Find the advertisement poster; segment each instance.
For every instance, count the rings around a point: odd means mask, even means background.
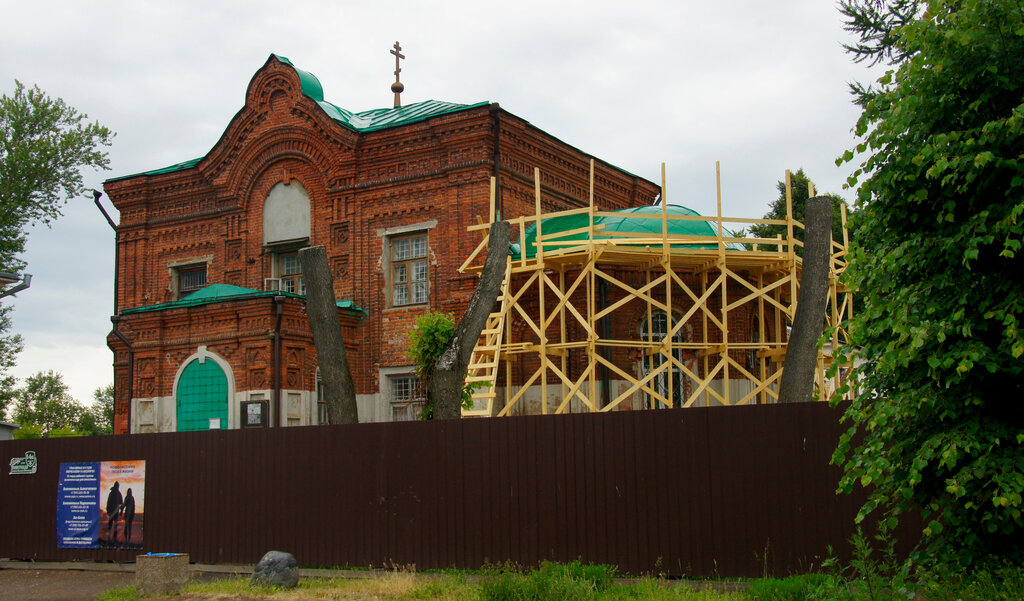
[[[140,549],[143,538],[145,487],[145,461],[61,463],[57,505],[57,536],[58,548],[107,548]]]

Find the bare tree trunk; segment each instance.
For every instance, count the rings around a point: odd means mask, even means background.
[[[817,342],[823,331],[827,301],[831,246],[832,201],[827,195],[808,199],[806,206],[803,265],[796,311],[788,343],[778,401],[786,403],[811,401],[818,354]]]
[[[344,347],[333,286],[333,278],[328,265],[325,246],[301,248],[298,257],[306,284],[307,296],[306,310],[313,335],[328,411],[329,423],[334,424],[358,424],[358,414],[355,390]]]
[[[431,397],[434,404],[434,420],[461,418],[461,398],[467,369],[476,343],[492,310],[505,275],[508,252],[510,224],[506,221],[492,223],[490,229],[488,251],[481,277],[468,306],[457,326],[453,337],[435,365],[430,384]]]

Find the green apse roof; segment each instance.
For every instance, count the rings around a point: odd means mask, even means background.
[[[336,123],[358,132],[369,132],[408,124],[446,114],[488,105],[486,101],[468,105],[434,100],[428,100],[399,107],[374,109],[360,112],[354,112],[337,106],[325,100],[322,86],[316,76],[295,66],[288,58],[274,54],[273,57],[293,68],[299,77],[303,94],[315,102]],[[185,170],[196,166],[204,157],[200,157],[162,168],[108,179],[111,182],[144,175],[157,175]]]
[[[264,291],[225,284],[212,284],[193,293],[177,301],[163,303],[121,310],[121,314],[130,314],[165,310],[209,304],[227,301],[242,300],[253,298],[281,296],[304,299],[304,296],[286,292],[272,291]],[[354,311],[363,312],[363,309],[355,305],[352,300],[337,301],[337,307]]]
[[[645,206],[612,211],[615,216],[594,216],[594,226],[603,225],[603,229],[595,233],[595,240],[614,238],[616,232],[646,234],[656,237],[662,235],[662,221],[658,219],[631,217],[637,214],[647,214],[659,217],[662,213],[662,206]],[[541,220],[543,236],[547,237],[551,234],[588,228],[590,221],[589,213],[578,213]],[[667,220],[668,235],[717,237],[717,228],[707,221],[687,220]],[[526,258],[534,258],[536,254],[536,222],[527,228],[525,234]],[[695,211],[684,206],[668,204],[667,209],[668,215],[701,216]],[[717,243],[696,243],[673,244],[672,248],[705,249],[716,249]],[[585,230],[559,238],[558,241],[581,242],[587,240],[588,234]],[[521,259],[518,243],[513,243],[510,250],[513,259]],[[747,250],[741,243],[727,243],[726,248],[733,250]],[[732,237],[733,233],[723,227],[723,236]]]

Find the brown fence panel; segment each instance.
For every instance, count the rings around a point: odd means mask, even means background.
[[[543,560],[582,560],[616,565],[623,573],[680,576],[754,576],[805,571],[819,566],[829,544],[842,554],[860,498],[834,495],[839,471],[828,462],[840,432],[837,411],[822,403],[425,422],[181,433],[0,442],[0,461],[37,452],[39,469],[35,475],[0,475],[1,557],[43,560],[133,560],[138,551],[56,548],[56,495],[61,462],[146,460],[144,552],[188,552],[197,563],[253,563],[270,548],[293,552],[303,565],[469,568],[506,561],[530,567]]]

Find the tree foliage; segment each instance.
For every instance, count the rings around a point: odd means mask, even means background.
[[[9,330],[11,325],[10,316],[11,307],[0,307],[0,419],[4,418],[15,393],[16,380],[14,376],[10,375],[8,370],[14,366],[17,355],[22,350],[22,340],[19,334],[6,334]]]
[[[806,217],[806,207],[809,196],[809,185],[812,181],[801,168],[790,174],[793,215],[795,220],[805,223]],[[787,216],[786,187],[786,181],[778,181],[776,185],[779,195],[769,206],[768,212],[764,215],[762,219],[785,220]],[[832,239],[839,242],[843,241],[843,230],[842,207],[848,203],[840,196],[835,194],[826,194],[832,199]],[[786,240],[788,233],[786,225],[770,224],[756,224],[749,227],[750,235],[760,238],[775,238],[780,235]],[[802,242],[804,238],[804,230],[796,229],[793,236]]]
[[[86,408],[86,414],[79,423],[79,429],[90,435],[107,435],[113,433],[114,413],[114,388],[112,383],[104,387],[96,388],[93,394],[93,403]]]
[[[28,227],[38,223],[48,224],[61,215],[61,209],[68,199],[81,195],[85,190],[81,168],[109,169],[109,159],[101,147],[110,145],[113,134],[100,124],[87,122],[87,117],[58,98],[50,98],[37,86],[28,88],[16,80],[14,94],[0,96],[0,272],[19,273],[26,267],[20,255],[24,252]],[[5,395],[9,397],[15,382],[7,373],[21,347],[21,338],[10,333],[10,307],[0,307],[0,411]]]
[[[15,434],[20,438],[36,438],[108,434],[112,432],[113,402],[112,385],[97,389],[94,394],[94,403],[88,407],[84,406],[71,396],[69,389],[60,373],[51,370],[37,373],[25,379],[24,386],[14,391],[13,419],[22,429]]]
[[[70,395],[68,387],[59,373],[51,371],[39,372],[27,378],[23,387],[16,391],[13,415],[14,421],[23,427],[32,426],[39,426],[42,437],[46,437],[53,431],[65,428],[74,430],[86,412],[85,408]]]
[[[434,404],[430,394],[430,381],[437,362],[446,349],[456,330],[456,321],[452,313],[428,312],[418,317],[415,325],[408,333],[409,347],[407,354],[415,365],[415,374],[423,387],[426,400],[420,419],[432,420]],[[462,406],[468,409],[472,407],[472,386],[465,386],[462,395]]]
[[[850,180],[860,183],[854,242],[847,281],[857,292],[860,303],[849,330],[858,356],[868,361],[854,372],[864,393],[845,412],[851,426],[834,458],[846,468],[842,486],[846,491],[858,484],[869,487],[869,499],[860,517],[877,508],[896,515],[917,507],[927,516],[920,556],[932,560],[970,563],[992,553],[1020,559],[1024,549],[1024,404],[1024,341],[1020,327],[1024,298],[1021,243],[1024,227],[1024,10],[1018,0],[936,0],[929,3],[868,0],[851,0],[841,5],[848,20],[856,23],[860,9],[899,10],[906,16],[884,25],[863,24],[862,43],[876,46],[893,64],[874,90],[866,92],[856,132],[862,140],[856,150],[870,155]],[[842,158],[853,160],[853,149]]]
[[[37,86],[29,89],[16,80],[13,96],[0,95],[0,269],[10,272],[18,271],[22,266],[16,256],[24,250],[26,226],[37,223],[48,224],[61,215],[61,209],[68,199],[82,195],[85,190],[81,173],[83,167],[109,169],[109,159],[101,147],[110,145],[113,134],[106,128],[95,122],[89,123],[86,116],[59,98],[50,98]]]

